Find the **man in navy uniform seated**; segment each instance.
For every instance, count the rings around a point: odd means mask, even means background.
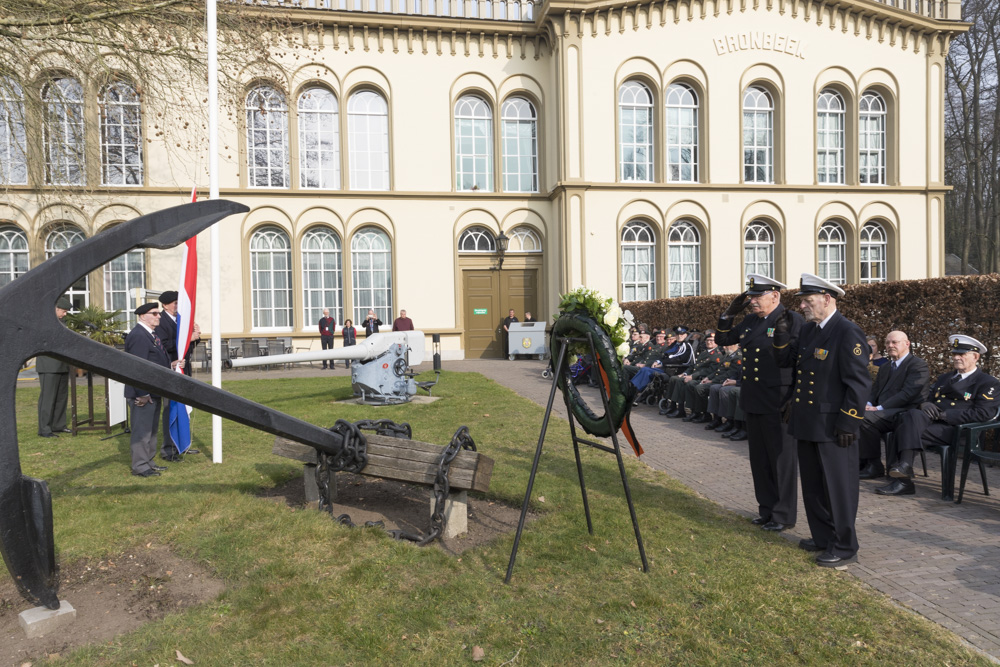
[[[952,335],[949,339],[954,370],[941,375],[930,388],[929,398],[917,408],[908,410],[900,416],[894,432],[898,459],[888,472],[893,481],[888,485],[875,490],[879,495],[913,495],[915,491],[912,466],[915,453],[925,445],[952,443],[955,425],[986,421],[995,416],[1000,392],[1000,381],[979,369],[977,365],[981,355],[987,352],[985,345],[974,338],[964,335]]]

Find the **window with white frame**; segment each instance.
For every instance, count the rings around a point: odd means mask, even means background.
[[[102,185],[143,185],[142,142],[142,128],[140,98],[134,87],[126,81],[115,81],[105,87],[100,97],[100,105]]]
[[[823,224],[819,232],[818,245],[818,276],[832,283],[841,284],[846,283],[846,237],[841,225],[831,221]]]
[[[246,100],[247,146],[248,164],[248,182],[251,187],[287,187],[289,183],[288,114],[285,96],[273,87],[260,85],[249,93]]]
[[[46,184],[67,185],[81,185],[85,183],[84,99],[81,83],[74,78],[62,77],[50,80],[43,86],[41,95],[44,111],[43,133],[44,179]]]
[[[667,182],[698,182],[698,158],[699,152],[698,137],[698,98],[694,89],[687,85],[679,83],[669,85],[666,96],[666,120]]]
[[[622,301],[647,300],[655,298],[655,236],[652,228],[646,223],[639,221],[631,221],[622,229],[621,244]]]
[[[459,240],[458,246],[459,252],[470,253],[494,253],[496,250],[496,242],[495,237],[491,231],[484,227],[480,226],[473,226],[463,232]]]
[[[23,91],[18,83],[8,78],[0,78],[0,185],[16,185],[27,184],[27,137],[25,127],[25,108]]]
[[[511,230],[507,253],[541,253],[543,250],[541,240],[535,231],[529,227],[521,225]]]
[[[351,240],[351,253],[355,322],[361,322],[366,318],[368,309],[374,310],[378,318],[385,322],[392,321],[393,308],[392,303],[392,252],[390,239],[382,230],[368,227],[359,231]]]
[[[68,223],[61,223],[51,229],[45,239],[45,253],[46,259],[50,259],[59,253],[85,240],[85,234],[77,227]],[[66,291],[64,295],[69,299],[72,305],[72,311],[76,312],[89,304],[89,276],[85,274]]]
[[[267,226],[254,231],[250,241],[252,327],[259,330],[276,329],[287,330],[293,326],[293,302],[292,291],[291,246],[288,235],[279,227]]]
[[[135,325],[136,319],[132,305],[132,290],[136,288],[145,288],[146,269],[145,264],[145,250],[137,249],[128,252],[113,259],[104,266],[104,276],[105,309],[109,311],[121,311],[117,319],[121,326],[130,328]]]
[[[886,103],[882,96],[870,90],[862,95],[859,106],[859,180],[861,184],[886,185]]]
[[[27,236],[23,231],[13,225],[0,225],[0,287],[5,286],[29,270],[29,254]]]
[[[821,92],[817,101],[817,183],[840,184],[845,183],[845,104],[842,96],[834,90],[827,89]]]
[[[745,92],[743,98],[743,147],[744,183],[774,183],[774,104],[770,94],[764,89],[758,86],[749,86]]]
[[[679,220],[671,225],[668,235],[668,294],[669,298],[700,295],[700,256],[701,248],[699,231],[692,222],[685,220]]]
[[[535,108],[527,99],[520,97],[510,97],[503,103],[501,112],[503,175],[503,190],[509,192],[538,192],[537,120]]]
[[[321,87],[311,87],[302,92],[298,100],[299,160],[300,182],[302,188],[317,189],[338,189],[340,185],[340,154],[338,108],[337,97],[328,89]]]
[[[860,235],[860,283],[882,282],[887,280],[887,236],[883,227],[878,222],[868,222],[862,229]]]
[[[770,278],[775,278],[774,258],[775,254],[775,236],[769,224],[759,220],[750,223],[745,231],[744,240],[744,270],[745,274],[755,273]]]
[[[489,192],[493,190],[493,153],[492,112],[488,103],[480,97],[473,95],[467,95],[458,99],[455,105],[455,147],[456,189],[460,191],[480,191]]]
[[[389,190],[389,179],[388,107],[384,97],[373,90],[363,90],[353,94],[348,101],[348,129],[350,188],[357,190]]]
[[[649,87],[637,81],[627,81],[620,88],[618,97],[619,113],[619,150],[620,180],[628,182],[651,182],[654,176],[653,159],[653,97]]]
[[[339,237],[331,229],[324,227],[313,227],[303,237],[301,246],[302,258],[304,315],[302,327],[307,328],[318,323],[323,314],[323,309],[329,309],[334,320],[339,323],[343,322],[342,249]]]

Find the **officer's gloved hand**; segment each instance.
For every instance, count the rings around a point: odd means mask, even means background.
[[[836,436],[837,438],[836,443],[839,447],[846,448],[851,446],[855,440],[855,434],[842,430],[838,428],[836,431]]]
[[[750,297],[744,292],[735,297],[727,309],[722,315],[723,318],[730,319],[740,314],[750,303]]]
[[[789,423],[790,421],[792,410],[792,400],[788,399],[781,408],[781,419],[783,423]]]
[[[773,336],[773,344],[779,347],[783,347],[788,344],[790,336],[790,331],[792,323],[792,316],[790,311],[784,310],[775,321]]]
[[[938,420],[943,418],[943,413],[936,404],[929,402],[924,402],[919,407],[922,412],[932,420]]]

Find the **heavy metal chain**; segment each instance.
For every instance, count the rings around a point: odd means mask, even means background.
[[[442,533],[445,522],[444,512],[446,500],[450,490],[449,473],[451,464],[461,450],[476,451],[476,447],[467,427],[463,425],[456,432],[448,446],[444,450],[438,462],[438,468],[434,485],[434,492],[435,504],[431,519],[431,531],[417,543],[421,546],[429,543],[435,539]]]
[[[407,439],[412,439],[412,430],[409,423],[397,423],[387,419],[382,419],[378,420],[364,420],[353,423],[358,429],[375,431],[376,435]]]
[[[318,453],[319,461],[316,470],[316,479],[319,492],[319,510],[324,511],[332,512],[332,498],[331,487],[332,475],[336,472],[344,471],[358,473],[368,464],[367,443],[358,426],[340,418],[330,430],[341,436],[342,448],[334,454]]]

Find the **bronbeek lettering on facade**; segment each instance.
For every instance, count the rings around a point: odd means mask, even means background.
[[[764,50],[780,52],[795,57],[805,59],[805,44],[799,39],[782,33],[755,31],[748,31],[714,38],[714,43],[717,55],[749,50]]]

